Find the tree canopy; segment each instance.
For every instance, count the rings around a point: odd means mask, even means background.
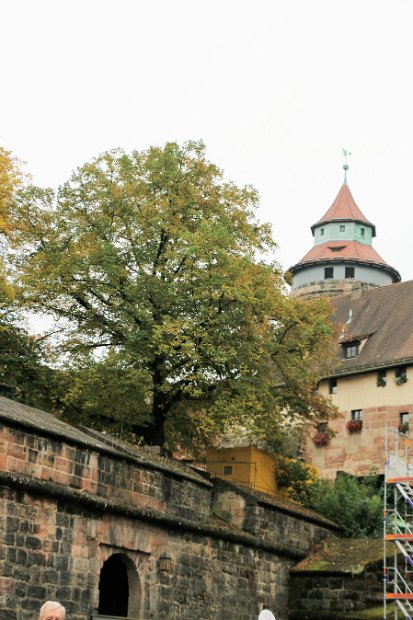
[[[285,419],[327,418],[333,410],[329,401],[321,398],[315,390],[319,376],[333,351],[328,301],[304,302],[287,298],[281,271],[273,258],[275,248],[269,225],[259,223],[254,213],[259,201],[255,189],[225,181],[222,172],[206,159],[203,143],[188,142],[183,147],[173,143],[128,155],[120,150],[107,152],[79,168],[57,193],[26,185],[15,195],[7,235],[12,247],[13,272],[23,306],[58,317],[61,325],[60,344],[71,381],[64,400],[66,415],[81,411],[82,421],[93,425],[98,417],[115,422],[157,444],[203,444],[230,429],[242,427],[274,445],[287,433]]]

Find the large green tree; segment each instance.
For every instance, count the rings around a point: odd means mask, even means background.
[[[49,313],[62,320],[62,347],[69,352],[74,380],[67,394],[67,412],[76,403],[93,418],[99,410],[106,416],[120,417],[132,432],[140,432],[147,422],[146,438],[156,444],[207,441],[231,427],[249,428],[258,437],[277,443],[286,413],[301,418],[329,416],[332,407],[315,393],[316,382],[332,343],[327,304],[321,301],[305,304],[286,297],[281,272],[273,259],[274,245],[269,226],[258,223],[253,212],[259,202],[255,190],[224,181],[221,170],[206,160],[203,144],[190,142],[181,147],[174,143],[129,155],[121,151],[107,152],[77,170],[57,194],[29,186],[20,191],[13,205],[13,224],[8,237],[14,246],[13,263],[18,270],[23,303],[33,310]]]

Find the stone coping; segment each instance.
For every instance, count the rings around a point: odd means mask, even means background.
[[[69,444],[74,444],[95,451],[107,454],[114,458],[124,460],[153,469],[165,472],[180,478],[189,479],[203,486],[212,487],[211,483],[203,476],[178,461],[157,455],[149,450],[131,445],[118,439],[91,429],[84,429],[72,426],[51,414],[0,396],[0,419],[16,427],[64,441]]]

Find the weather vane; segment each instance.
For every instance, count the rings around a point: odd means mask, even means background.
[[[345,158],[345,162],[343,166],[344,172],[345,170],[344,182],[345,186],[347,183],[347,171],[349,168],[349,166],[347,162],[347,157],[352,154],[344,148],[342,148],[342,151]]]

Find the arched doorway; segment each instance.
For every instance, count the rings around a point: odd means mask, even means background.
[[[129,576],[134,573],[136,574],[135,568],[131,560],[125,554],[114,554],[105,561],[100,572],[99,589],[99,602],[98,613],[104,615],[108,615],[124,617],[128,616],[129,607],[130,589]],[[132,590],[134,589],[132,584]]]

